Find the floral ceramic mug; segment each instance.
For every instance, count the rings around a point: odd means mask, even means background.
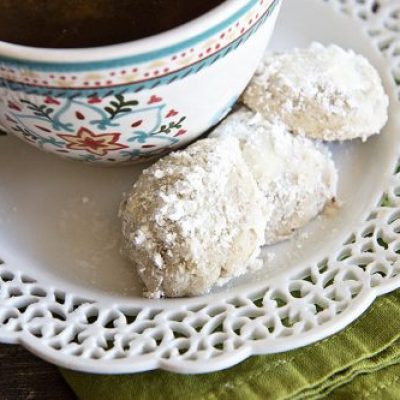
[[[226,114],[245,87],[254,72],[272,33],[280,5],[280,0],[228,0],[206,14],[188,23],[161,34],[128,43],[87,49],[40,49],[0,42],[0,122],[6,130],[44,150],[70,158],[96,163],[121,163],[138,161],[162,154],[190,142],[215,124]]]

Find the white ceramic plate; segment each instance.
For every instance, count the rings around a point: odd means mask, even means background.
[[[400,178],[396,170],[399,153],[400,111],[393,74],[400,83],[400,6],[398,1],[316,0],[285,0],[273,43],[273,50],[308,45],[314,39],[327,44],[333,42],[366,55],[380,72],[391,100],[390,119],[383,133],[365,143],[357,141],[332,146],[340,175],[339,198],[344,204],[335,216],[318,218],[292,240],[264,251],[265,260],[276,257],[258,273],[244,277],[204,297],[172,300],[146,300],[141,297],[141,285],[133,269],[119,254],[119,224],[117,210],[122,192],[127,190],[139,172],[139,167],[106,169],[64,161],[45,154],[8,136],[0,136],[0,256],[4,262],[0,267],[0,341],[20,343],[38,355],[61,366],[96,373],[127,373],[159,368],[185,373],[209,372],[229,367],[251,355],[284,351],[303,346],[337,332],[359,316],[377,296],[400,287],[400,266],[398,255],[400,251]]]

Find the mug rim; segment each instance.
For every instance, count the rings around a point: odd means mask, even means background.
[[[213,29],[217,31],[223,26],[236,20],[260,1],[266,0],[247,0],[244,4],[235,0],[225,0],[224,2],[201,15],[185,23],[163,32],[154,35],[131,41],[102,46],[75,48],[51,48],[27,46],[4,41],[0,41],[0,61],[26,61],[37,62],[43,65],[47,63],[68,64],[86,64],[92,62],[110,60],[117,58],[124,58],[129,54],[134,62],[135,55],[144,55],[160,48],[165,50],[169,47],[172,52],[177,47],[200,41],[212,34]],[[177,42],[176,37],[182,38]]]

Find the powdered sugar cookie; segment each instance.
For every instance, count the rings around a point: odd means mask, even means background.
[[[175,297],[199,295],[208,292],[214,284],[224,284],[227,280],[261,266],[260,262],[257,258],[260,246],[264,243],[264,232],[266,221],[270,214],[266,206],[265,201],[249,169],[243,160],[237,139],[229,138],[225,140],[207,139],[198,141],[184,150],[173,153],[160,160],[143,172],[126,200],[122,204],[120,214],[122,220],[126,254],[136,264],[138,272],[146,287],[147,297]]]
[[[337,183],[337,172],[328,149],[316,141],[311,140],[302,136],[294,136],[286,130],[283,124],[279,123],[271,124],[260,115],[244,109],[240,109],[232,114],[219,126],[211,133],[211,137],[218,138],[237,137],[240,141],[240,145],[243,157],[251,171],[272,212],[267,221],[265,236],[266,244],[272,244],[288,238],[296,229],[302,227],[318,214],[336,195]]]
[[[266,56],[243,96],[243,103],[269,120],[280,120],[293,132],[324,140],[344,140],[358,138],[366,139],[371,135],[379,133],[387,120],[388,99],[377,71],[364,57],[350,50],[346,51],[335,45],[324,46],[316,42],[306,49],[299,49],[279,54]]]

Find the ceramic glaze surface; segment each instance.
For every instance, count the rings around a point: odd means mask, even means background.
[[[177,34],[174,43],[168,46],[131,54],[128,47],[124,56],[105,58],[113,55],[113,45],[104,49],[104,59],[90,62],[64,62],[60,63],[21,59],[2,55],[2,48],[0,43],[0,121],[4,129],[44,150],[66,157],[94,163],[107,163],[111,164],[138,161],[159,155],[193,140],[217,122],[246,86],[270,38],[280,6],[280,0],[251,0],[242,3],[242,7],[210,26],[204,21],[204,28],[199,34],[191,36],[189,23],[185,32],[186,39]],[[157,35],[151,40],[157,43]]]

